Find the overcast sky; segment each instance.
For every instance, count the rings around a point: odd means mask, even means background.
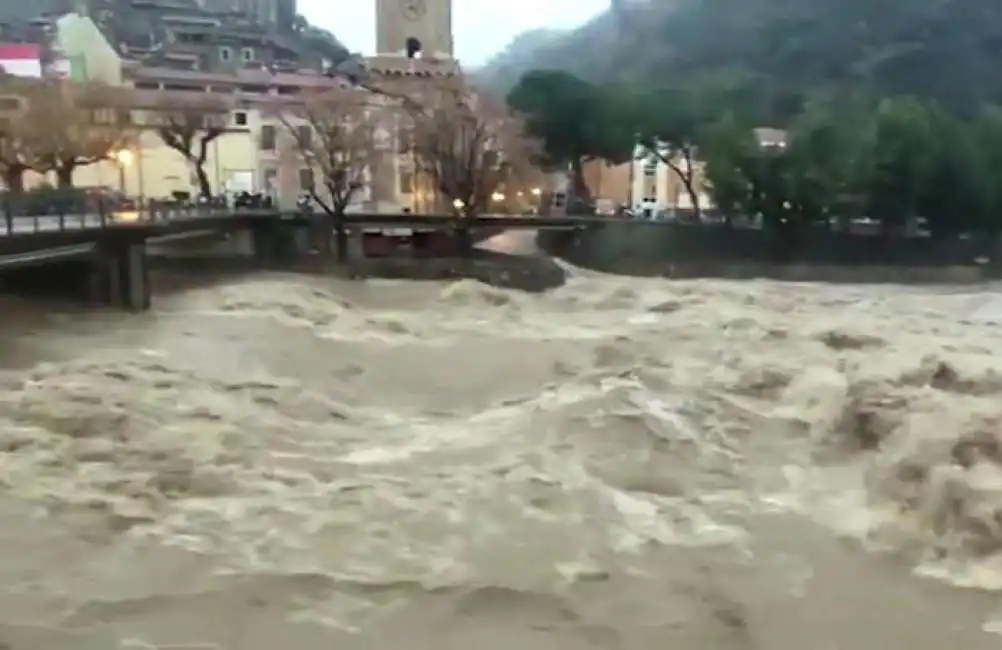
[[[478,65],[502,49],[519,33],[541,27],[569,28],[582,24],[608,6],[610,0],[454,0],[454,29],[458,59],[469,65]],[[298,0],[299,11],[313,24],[330,30],[351,50],[369,54],[375,51],[375,0]]]

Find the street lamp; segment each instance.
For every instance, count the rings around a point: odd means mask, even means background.
[[[127,166],[132,164],[134,157],[133,152],[127,149],[124,149],[113,152],[112,156],[120,165]]]

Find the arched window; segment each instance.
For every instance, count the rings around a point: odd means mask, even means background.
[[[421,58],[422,50],[422,45],[419,39],[412,37],[408,37],[406,40],[406,54],[409,59]]]

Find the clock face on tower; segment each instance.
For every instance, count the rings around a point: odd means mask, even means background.
[[[426,0],[403,0],[403,4],[402,8],[404,17],[412,21],[421,19],[426,15]]]

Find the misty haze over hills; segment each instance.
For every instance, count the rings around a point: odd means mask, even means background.
[[[1002,4],[973,0],[912,0],[797,0],[652,0],[617,4],[617,10],[606,11],[578,29],[562,32],[540,30],[521,36],[480,70],[481,82],[504,93],[523,73],[534,68],[562,69],[594,82],[622,81],[653,84],[685,82],[724,75],[740,80],[754,89],[759,101],[781,114],[810,94],[861,90],[873,96],[910,95],[931,100],[962,113],[987,102],[1002,103],[1002,76],[996,74],[1002,51]]]
[[[611,64],[617,49],[623,49],[617,41],[619,34],[619,26],[613,13],[607,10],[580,27],[570,30],[539,29],[526,32],[516,37],[504,50],[493,57],[477,71],[478,76],[486,85],[499,90],[506,90],[512,87],[523,73],[534,68],[543,67],[563,69],[583,77],[601,78],[611,71]]]

